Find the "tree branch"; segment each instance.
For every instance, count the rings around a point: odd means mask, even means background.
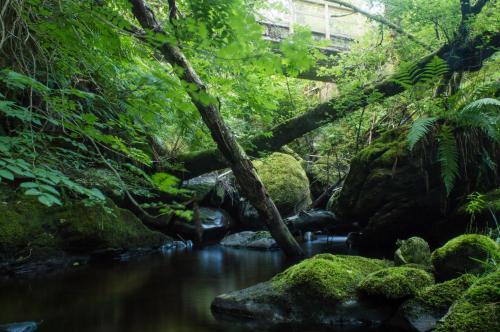
[[[383,17],[379,15],[374,15],[350,3],[344,1],[338,0],[326,0],[326,1],[334,3],[350,9],[363,15],[374,21],[378,22],[388,27],[402,35],[406,36],[406,37],[425,49],[429,51],[433,51],[431,47],[425,43],[421,41],[413,35],[405,31],[399,26],[389,21]]]

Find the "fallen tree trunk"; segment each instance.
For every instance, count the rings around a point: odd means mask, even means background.
[[[216,100],[208,94],[208,90],[180,49],[166,41],[157,48],[172,66],[180,69],[175,71],[180,79],[192,85],[194,89],[187,89],[189,96],[199,112],[204,122],[209,129],[212,137],[216,143],[221,154],[230,166],[243,194],[255,208],[278,244],[288,256],[295,256],[302,255],[302,250],[283,221],[275,205],[269,196],[263,184],[257,174],[252,163],[239,145],[229,128],[224,121],[215,102],[206,102],[206,100]],[[128,0],[132,5],[132,12],[144,30],[165,36],[165,32],[143,0]]]
[[[314,108],[296,117],[290,119],[276,126],[269,131],[271,135],[258,135],[250,139],[245,149],[248,154],[256,157],[264,151],[276,151],[282,146],[302,136],[307,133],[342,117],[348,112],[352,112],[367,105],[369,97],[375,92],[379,93],[383,97],[391,97],[404,91],[403,87],[394,81],[394,75],[382,81],[371,84],[347,94],[333,99],[328,102],[320,104]],[[436,55],[446,61],[451,72],[470,71],[477,71],[482,67],[483,61],[492,55],[500,45],[500,31],[494,34],[486,36],[480,36],[459,45],[453,42],[442,47],[437,51],[421,59],[418,63],[418,68],[424,68],[429,61]],[[216,149],[212,149],[178,156],[178,161],[182,163],[186,171],[178,176],[189,178],[218,169],[229,167]]]

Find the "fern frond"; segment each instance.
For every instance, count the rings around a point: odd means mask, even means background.
[[[447,63],[442,59],[436,56],[434,56],[430,62],[426,64],[423,70],[419,73],[416,80],[422,83],[436,82],[449,71]]]
[[[409,131],[407,139],[409,149],[411,150],[414,148],[415,144],[419,142],[429,131],[436,121],[437,119],[433,117],[424,117],[416,120],[413,124]]]
[[[439,145],[438,148],[438,159],[441,165],[441,176],[444,183],[446,189],[447,195],[449,195],[454,185],[457,176],[459,171],[459,165],[458,161],[459,157],[459,154],[456,142],[455,137],[450,126],[446,125],[442,125],[440,131],[438,138]]]
[[[413,63],[405,63],[401,64],[397,73],[393,76],[392,80],[396,83],[401,85],[404,89],[408,89],[412,87],[415,83],[415,77],[418,71],[418,69],[417,64]]]
[[[499,109],[500,111],[500,101],[496,99],[492,98],[483,98],[472,102],[464,107],[461,112],[462,113],[472,112],[486,110],[489,108],[494,109]]]

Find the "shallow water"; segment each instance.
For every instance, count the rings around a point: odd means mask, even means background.
[[[191,332],[218,331],[239,332],[248,330],[239,324],[215,321],[210,311],[210,302],[219,294],[243,288],[266,280],[295,262],[285,258],[280,251],[265,252],[250,250],[225,248],[217,245],[180,251],[172,250],[164,254],[129,262],[95,265],[50,277],[29,280],[4,282],[0,284],[0,323],[31,320],[42,321],[39,332]],[[321,252],[358,254],[344,246],[344,238],[337,238],[327,243],[324,236],[315,241],[306,243],[304,248],[308,256]],[[381,256],[372,250],[367,256]],[[364,328],[359,331],[375,331]]]

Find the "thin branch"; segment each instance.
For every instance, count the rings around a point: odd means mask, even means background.
[[[434,51],[431,47],[425,43],[421,41],[416,37],[410,33],[407,32],[397,25],[389,21],[383,17],[379,15],[374,15],[354,5],[344,1],[338,0],[326,0],[326,1],[334,3],[350,9],[363,15],[374,21],[375,21],[387,26],[400,34],[405,36],[412,41],[429,51]]]

